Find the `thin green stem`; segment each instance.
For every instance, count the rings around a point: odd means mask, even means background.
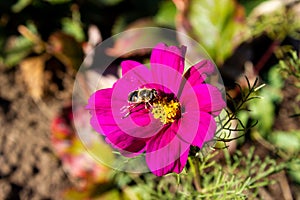
[[[197,191],[200,192],[201,192],[202,188],[201,190],[201,180],[200,171],[199,158],[195,157],[194,157],[190,159],[190,163],[192,167],[192,169],[194,176],[194,184],[196,188]]]

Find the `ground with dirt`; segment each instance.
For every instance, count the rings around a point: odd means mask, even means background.
[[[60,108],[64,99],[52,98],[42,99],[44,101],[36,102],[29,96],[26,88],[16,68],[12,69],[4,69],[4,67],[0,67],[0,153],[0,199],[28,199],[32,200],[37,199],[60,199],[60,194],[63,189],[69,187],[70,183],[63,169],[60,160],[54,155],[50,140],[50,126],[51,120]],[[69,91],[60,91],[69,93],[73,88],[63,88]]]

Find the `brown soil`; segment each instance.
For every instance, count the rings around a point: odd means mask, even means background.
[[[70,183],[65,173],[59,160],[54,153],[50,141],[50,124],[51,120],[63,104],[64,99],[53,98],[43,99],[44,101],[36,102],[30,97],[17,69],[6,69],[0,66],[0,153],[0,199],[28,199],[32,200],[37,199],[61,199],[60,194],[62,190],[70,186]],[[73,87],[69,86],[60,91],[61,94],[65,93],[69,94]],[[66,97],[70,95],[61,95]]]

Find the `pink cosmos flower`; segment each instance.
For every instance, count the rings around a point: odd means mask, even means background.
[[[213,64],[208,60],[204,60],[191,67],[184,73],[184,67],[186,47],[167,46],[160,42],[152,51],[150,59],[150,68],[138,62],[129,60],[122,62],[122,77],[110,88],[99,90],[92,94],[88,102],[86,108],[90,110],[91,118],[90,123],[95,130],[106,137],[106,141],[121,152],[124,156],[131,157],[144,153],[147,165],[153,174],[161,176],[171,172],[180,173],[186,164],[191,145],[201,148],[205,142],[213,138],[216,130],[216,123],[214,119],[226,105],[218,88],[212,85],[205,83],[207,76],[213,74],[215,69]]]

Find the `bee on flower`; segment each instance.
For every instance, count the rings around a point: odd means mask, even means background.
[[[147,165],[151,172],[158,176],[162,176],[171,172],[180,173],[186,164],[191,145],[201,148],[205,142],[211,140],[214,136],[216,129],[216,123],[215,118],[226,105],[221,92],[218,88],[205,82],[208,76],[215,72],[215,66],[210,60],[203,60],[192,66],[184,73],[184,68],[186,47],[168,46],[160,42],[153,48],[150,59],[150,68],[138,62],[130,60],[123,61],[121,64],[122,70],[122,77],[116,82],[112,88],[103,89],[99,90],[92,94],[88,101],[86,108],[90,111],[91,117],[90,123],[95,130],[106,137],[106,141],[114,148],[120,151],[124,156],[133,157],[144,153]]]

